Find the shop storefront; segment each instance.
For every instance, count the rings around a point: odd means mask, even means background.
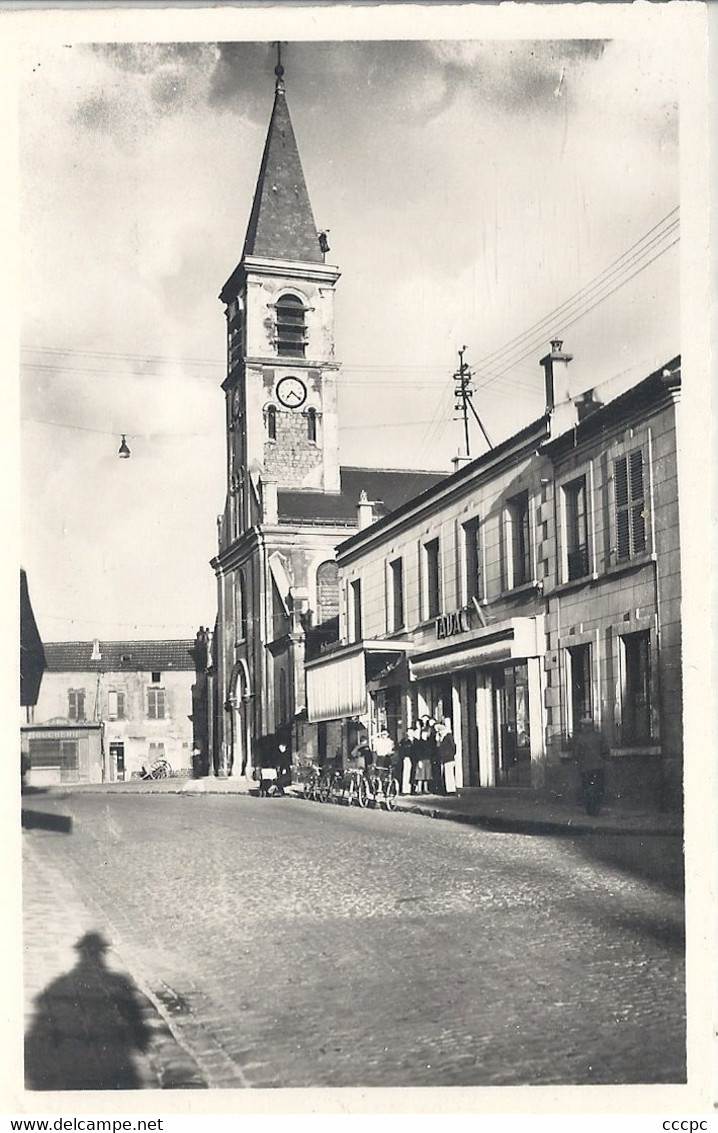
[[[536,784],[537,770],[544,758],[543,692],[542,660],[545,640],[542,615],[507,620],[467,635],[459,641],[432,642],[430,647],[414,652],[409,661],[413,717],[427,715],[450,720],[457,748],[457,786],[529,788]]]

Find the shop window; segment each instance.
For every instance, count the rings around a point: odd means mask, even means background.
[[[149,688],[147,691],[147,715],[149,719],[165,719],[165,690],[160,688]]]
[[[469,604],[474,598],[481,599],[483,595],[481,560],[480,531],[479,517],[474,517],[462,525],[464,560],[464,583],[465,601]]]
[[[351,642],[356,642],[362,640],[362,605],[361,580],[358,579],[351,582],[349,588],[349,634]]]
[[[108,693],[108,717],[113,720],[120,720],[125,719],[126,714],[125,707],[125,692],[121,690],[110,690]]]
[[[306,330],[304,304],[300,298],[291,294],[280,297],[276,305],[276,330],[277,350],[278,354],[293,357],[304,357]]]
[[[84,689],[70,689],[68,692],[68,720],[79,722],[86,720],[85,707],[86,694]]]
[[[571,719],[569,723],[569,731],[575,735],[582,719],[593,716],[592,693],[592,669],[591,648],[590,644],[573,646],[568,649],[570,689],[570,702]]]
[[[623,678],[622,683],[622,744],[627,747],[651,743],[650,662],[650,635],[648,631],[621,636]]]
[[[267,439],[271,441],[276,441],[277,429],[277,414],[276,407],[270,404],[265,411],[265,423]]]
[[[588,526],[586,480],[584,476],[565,486],[563,490],[564,496],[566,547],[566,564],[567,580],[571,581],[585,577],[589,572]]]
[[[508,588],[514,588],[528,583],[532,578],[531,565],[530,518],[528,492],[522,492],[508,501],[506,514],[507,522],[507,534],[506,547]]]
[[[614,461],[614,478],[616,521],[616,552],[618,561],[623,561],[643,552],[646,548],[646,533],[643,464],[642,451],[638,449]]]
[[[528,673],[526,662],[513,666],[506,666],[493,671],[492,686],[494,741],[493,745],[494,763],[494,781],[497,786],[522,787],[531,787],[531,754]]]
[[[426,586],[426,618],[436,618],[441,612],[441,580],[440,557],[440,545],[438,538],[423,544]]]
[[[403,560],[399,558],[390,562],[390,584],[391,592],[390,599],[391,621],[391,629],[395,631],[401,629],[404,625],[404,593],[403,570]]]

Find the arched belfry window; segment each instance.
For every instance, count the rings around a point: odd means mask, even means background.
[[[305,309],[303,301],[297,296],[292,294],[288,294],[279,298],[276,304],[276,329],[277,351],[279,355],[295,357],[304,357],[306,336]]]
[[[307,411],[306,415],[307,419],[307,434],[309,442],[318,443],[318,417],[317,410],[311,406]]]
[[[270,405],[265,409],[265,418],[267,439],[274,441],[276,440],[277,418],[276,406]]]

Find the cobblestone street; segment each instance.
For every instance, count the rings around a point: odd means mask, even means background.
[[[70,815],[71,833],[26,829],[26,903],[37,898],[38,879],[58,873],[87,911],[79,929],[101,934],[158,1008],[167,1042],[163,1084],[253,1087],[677,1083],[685,1080],[682,896],[612,864],[617,855],[600,836],[552,838],[486,831],[414,815],[358,810],[289,798],[265,800],[244,796],[66,794],[36,795],[28,805],[54,816]],[[66,907],[61,891],[42,896],[47,939],[57,940]],[[45,969],[27,936],[26,982],[37,1006]],[[660,845],[647,839],[646,853],[660,853]],[[38,1028],[30,1006],[28,1031]]]

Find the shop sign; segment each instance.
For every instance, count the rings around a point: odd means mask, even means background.
[[[469,612],[468,608],[462,608],[449,614],[439,615],[436,619],[436,630],[437,638],[442,639],[450,637],[467,631],[471,628]]]

